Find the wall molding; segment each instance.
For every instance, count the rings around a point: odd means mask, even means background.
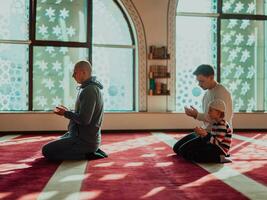
[[[168,52],[171,54],[170,59],[168,63],[168,69],[170,69],[171,78],[168,81],[168,83],[170,91],[170,96],[168,96],[167,103],[167,110],[170,111],[175,111],[176,109],[176,12],[178,1],[179,0],[169,0],[168,4],[167,31],[167,36]]]
[[[133,23],[136,34],[137,39],[136,50],[138,54],[138,88],[139,102],[138,100],[139,106],[139,111],[147,111],[147,47],[146,36],[143,22],[135,6],[131,0],[121,0],[121,2],[126,10],[129,16],[130,16]]]

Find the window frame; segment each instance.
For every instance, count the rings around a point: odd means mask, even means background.
[[[94,52],[92,50],[93,46],[97,46],[107,48],[123,48],[132,49],[132,62],[133,80],[132,84],[133,88],[133,96],[131,110],[123,110],[119,112],[132,112],[136,111],[137,105],[136,106],[137,90],[136,92],[137,85],[136,74],[137,70],[136,65],[136,47],[134,34],[132,25],[129,20],[129,17],[126,13],[121,4],[118,0],[113,0],[113,2],[117,7],[121,13],[127,25],[129,32],[131,40],[131,45],[102,44],[93,44],[93,36],[92,38],[93,30],[93,0],[86,0],[87,4],[87,15],[86,40],[85,42],[67,41],[61,41],[36,39],[36,32],[37,2],[39,0],[27,0],[28,6],[28,38],[24,40],[14,40],[0,39],[0,43],[7,44],[23,44],[28,46],[28,87],[27,110],[22,110],[26,112],[29,111],[33,111],[33,71],[34,47],[44,47],[51,46],[56,47],[79,48],[84,48],[88,49],[88,54],[86,58],[92,63],[92,56]],[[10,110],[8,111],[0,111],[1,112],[20,112],[20,110]],[[107,112],[114,112],[111,109]],[[47,113],[48,111],[43,110]]]
[[[95,46],[95,47],[112,48],[122,48],[131,49],[133,50],[132,54],[133,68],[133,83],[132,81],[133,87],[133,93],[132,110],[123,111],[117,110],[108,110],[108,112],[118,112],[116,111],[123,112],[132,112],[137,111],[137,94],[136,90],[138,87],[136,83],[139,82],[135,79],[137,79],[137,68],[136,63],[137,65],[136,58],[136,52],[137,54],[136,47],[136,43],[132,26],[131,25],[129,18],[121,5],[118,0],[113,0],[114,3],[118,8],[121,12],[127,24],[128,28],[132,43],[131,45],[112,44],[102,44],[92,43],[92,47]],[[91,58],[93,53],[93,51],[89,51],[91,52]]]
[[[222,20],[228,19],[249,20],[254,21],[252,20],[267,22],[267,12],[266,15],[254,14],[248,14],[228,13],[224,13],[222,9],[223,7],[223,0],[217,0],[217,12],[211,13],[190,12],[179,12],[177,11],[178,5],[177,3],[176,13],[176,17],[180,16],[193,17],[197,17],[216,18],[217,20],[217,28],[216,32],[217,32],[216,38],[217,44],[217,53],[216,51],[217,57],[217,61],[216,63],[217,67],[216,71],[217,76],[216,77],[218,82],[220,83],[221,81],[221,52],[222,48],[221,47],[221,24]],[[257,106],[262,108],[263,106],[264,110],[257,110],[257,109],[251,112],[266,112],[267,110],[267,97],[264,97],[265,94],[263,94],[263,100],[261,100],[261,105]],[[267,92],[267,88],[264,89],[263,93]],[[267,38],[265,35],[265,45],[267,41]],[[267,77],[266,77],[264,82],[267,83]],[[240,111],[238,112],[242,112],[244,111]]]
[[[87,29],[86,42],[72,42],[64,41],[42,40],[37,40],[36,37],[36,16],[37,4],[37,0],[30,0],[29,9],[29,40],[31,41],[29,47],[29,88],[28,95],[29,93],[28,104],[29,102],[28,109],[29,111],[33,111],[33,63],[34,53],[33,51],[34,47],[43,46],[67,47],[76,48],[88,48],[89,50],[88,59],[91,63],[92,61],[92,15],[93,7],[92,2],[91,0],[87,0]]]

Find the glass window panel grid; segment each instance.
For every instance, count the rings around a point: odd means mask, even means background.
[[[217,0],[183,0],[179,0],[178,3],[177,7],[177,11],[178,13],[181,12],[200,13],[216,13],[217,11]]]
[[[29,50],[28,45],[20,44],[14,44],[0,43],[0,111],[24,111],[28,110],[28,61],[28,54]]]
[[[221,37],[222,35],[221,47],[222,51],[221,56],[222,63],[221,64],[221,72],[222,82],[232,93],[234,109],[236,112],[240,111],[244,112],[261,111],[265,110],[264,102],[266,98],[264,94],[265,82],[266,77],[264,76],[265,66],[265,35],[266,21],[244,20],[222,20],[222,24]]]
[[[105,1],[93,0],[93,21],[94,19],[93,28],[93,44],[99,44],[122,45],[131,45],[133,44],[133,40],[131,34],[131,30],[130,30],[128,22],[119,6],[114,3],[114,1]]]
[[[87,10],[88,6],[87,4],[88,0],[72,1],[59,1],[49,0],[45,1],[41,0],[37,0],[36,19],[36,39],[39,40],[64,41],[81,42],[86,42],[87,34]]]
[[[29,0],[9,0],[7,1],[1,0],[0,13],[0,40],[28,40],[29,15]]]
[[[184,106],[188,106],[192,105],[198,109],[198,111],[202,109],[201,105],[202,99],[204,92],[198,85],[193,74],[194,69],[199,65],[203,63],[212,65],[216,68],[216,54],[217,50],[216,39],[216,30],[217,19],[207,17],[177,16],[176,21],[176,27],[184,27],[182,28],[177,28],[176,37],[177,38],[176,45],[176,89],[176,111],[180,112],[184,112]]]
[[[266,13],[266,8],[267,8],[265,0],[256,0],[258,1],[250,0],[244,0],[240,1],[230,0],[222,0],[222,12],[224,13],[239,14],[258,15],[265,15]]]
[[[1,87],[0,96],[8,91],[11,86],[19,89],[23,89],[23,102],[21,98],[17,98],[17,102],[21,101],[24,105],[9,105],[9,107],[3,105],[0,109],[0,111],[25,111],[29,110],[38,111],[48,111],[53,109],[55,105],[63,104],[73,109],[73,107],[77,92],[76,87],[76,83],[71,76],[74,63],[81,59],[88,59],[92,53],[87,51],[91,50],[90,41],[86,41],[87,37],[85,27],[87,27],[87,13],[88,5],[84,6],[88,0],[74,1],[81,5],[75,6],[83,9],[76,18],[80,19],[79,23],[72,23],[74,20],[69,20],[71,13],[67,6],[60,6],[61,3],[68,4],[70,9],[73,1],[68,1],[37,0],[36,15],[36,38],[29,38],[29,16],[35,16],[30,14],[29,5],[25,3],[25,9],[24,17],[19,17],[21,21],[25,22],[24,31],[19,32],[20,37],[9,37],[4,28],[0,34],[0,47],[6,44],[15,46],[15,44],[22,46],[22,42],[28,48],[24,52],[27,59],[23,69],[24,83],[19,86],[15,83],[10,86]],[[112,8],[112,12],[108,9],[103,9],[107,14],[111,16],[113,11],[113,20],[117,17],[116,31],[110,32],[111,35],[116,36],[120,33],[121,37],[117,40],[112,37],[102,38],[98,44],[105,45],[106,52],[112,46],[116,50],[111,52],[112,56],[106,56],[105,63],[110,62],[109,69],[115,68],[126,76],[131,84],[120,85],[116,75],[109,76],[112,81],[107,90],[107,94],[111,97],[107,102],[105,107],[107,111],[134,111],[134,83],[134,48],[131,47],[134,44],[130,26],[126,18],[118,6],[112,0],[105,3],[109,5],[105,8]],[[123,60],[123,66],[128,66],[120,71],[117,67],[119,63],[115,63],[114,58],[119,56],[127,58]],[[25,0],[19,0],[14,5],[15,7],[22,8],[19,4]],[[47,28],[41,18],[47,18]],[[76,31],[74,24],[81,24]],[[13,63],[11,63],[12,67],[17,70],[17,75],[19,70],[15,68]],[[63,37],[61,33],[65,33],[68,37]],[[28,80],[32,71],[32,80]],[[29,66],[31,58],[33,67]],[[63,90],[61,83],[65,81]],[[6,75],[2,75],[0,78],[6,77]],[[27,3],[35,1],[25,1]],[[84,48],[85,44],[89,48]],[[131,73],[129,77],[126,73]],[[8,101],[4,97],[5,103]],[[121,102],[122,107],[118,107]],[[7,36],[1,38],[1,35]],[[55,24],[57,21],[60,25]],[[2,22],[0,18],[0,26]],[[118,52],[116,56],[114,52]],[[14,101],[14,96],[11,100]]]
[[[130,48],[119,48],[103,47],[99,47],[93,46],[93,58],[94,74],[103,85],[104,87],[103,91],[104,97],[104,105],[106,111],[134,111],[135,108],[134,103],[134,78],[135,78],[134,74],[135,72],[133,67],[134,63],[134,49]]]
[[[219,59],[222,63],[219,63],[220,79],[222,83],[231,91],[233,96],[234,110],[236,112],[265,112],[267,109],[267,78],[266,60],[267,56],[266,49],[266,22],[263,17],[258,15],[263,13],[258,12],[250,13],[234,13],[229,12],[218,16],[217,18],[220,22],[221,25],[218,30],[220,30],[220,43],[218,43],[218,47],[221,53],[214,56],[215,60]],[[206,14],[199,14],[199,18]],[[181,103],[181,99],[177,99]],[[194,14],[195,17],[198,14]],[[175,17],[178,19],[179,16]],[[244,14],[246,15],[239,15]]]
[[[75,101],[77,92],[77,85],[72,76],[74,64],[79,60],[87,59],[88,55],[88,49],[84,48],[78,48],[56,47],[49,46],[47,47],[34,47],[33,52],[34,52],[33,65],[33,110],[53,110],[55,106],[60,105],[64,105],[72,109],[74,108]]]

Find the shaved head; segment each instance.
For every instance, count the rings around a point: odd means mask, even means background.
[[[80,61],[76,63],[74,68],[78,70],[80,70],[86,73],[88,73],[88,76],[91,77],[92,72],[92,68],[91,64],[87,61],[85,60],[81,60],[83,61]]]
[[[91,64],[87,61],[86,60],[82,60],[82,61],[77,62],[74,67],[73,74],[73,78],[78,82],[76,83],[80,83],[80,84],[87,80],[87,79],[91,78],[92,72],[92,68]]]

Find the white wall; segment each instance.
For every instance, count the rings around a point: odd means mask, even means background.
[[[141,18],[144,25],[145,33],[146,34],[147,50],[151,45],[162,46],[167,46],[167,16],[168,4],[169,0],[132,0],[135,6],[139,13]],[[163,112],[168,110],[167,105],[167,96],[147,96],[147,110],[150,112]],[[148,60],[147,72],[149,69],[149,65],[166,65],[166,60]]]
[[[150,112],[130,113],[106,113],[104,117],[103,130],[110,130],[151,129],[191,129],[199,123],[181,113],[159,112],[156,111],[167,111],[167,98],[163,96],[164,97],[148,97],[147,105]],[[142,19],[145,29],[147,44],[147,46],[154,45],[167,45],[167,12],[168,0],[132,0]],[[0,113],[0,132],[9,131],[37,131],[60,130],[66,130],[68,121],[61,117],[57,116],[52,113],[39,113],[30,112],[28,113]],[[267,129],[267,115],[263,113],[247,114],[243,113],[239,113],[234,116],[233,124],[235,128],[243,129]]]

